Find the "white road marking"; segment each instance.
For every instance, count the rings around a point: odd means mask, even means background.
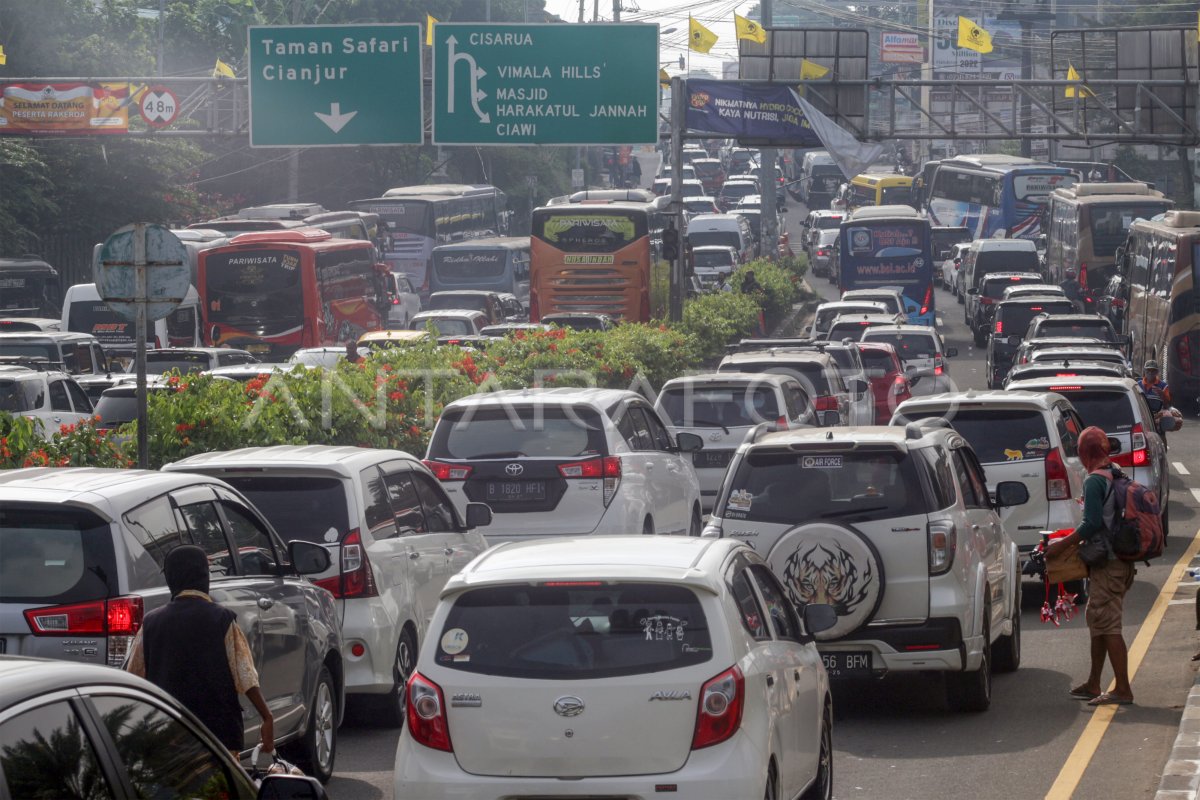
[[[1181,475],[1186,476],[1190,475],[1190,472],[1186,466],[1181,462],[1172,462],[1174,469]]]
[[[1200,503],[1200,489],[1192,488],[1190,491],[1193,497]]]

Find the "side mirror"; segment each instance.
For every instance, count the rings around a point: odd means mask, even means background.
[[[848,387],[856,396],[860,396],[869,389],[869,382],[859,378],[853,378],[848,381]]]
[[[1163,409],[1163,402],[1160,397],[1152,396],[1147,396],[1146,399],[1147,405],[1152,413],[1157,414]]]
[[[1019,335],[1014,335],[1007,337],[1007,344],[1014,347],[1019,347],[1023,342],[1023,337]]]
[[[481,502],[471,502],[466,504],[466,525],[468,529],[481,527],[485,527],[491,524],[493,517],[493,513],[489,505]]]
[[[976,288],[970,288],[966,291],[968,295],[975,296],[979,294],[979,290]]]
[[[327,800],[328,796],[317,778],[306,776],[284,775],[266,775],[262,780],[257,793],[257,800]]]
[[[700,451],[703,447],[703,440],[699,435],[686,432],[682,432],[676,435],[676,443],[678,451],[683,452],[693,452]]]
[[[1029,501],[1029,491],[1025,484],[1019,481],[1005,481],[997,484],[995,504],[1000,507],[1010,507],[1022,505]]]
[[[288,542],[288,552],[290,560],[296,572],[301,575],[312,575],[327,571],[332,565],[329,553],[323,545],[301,540],[293,540]]]
[[[838,622],[837,612],[832,605],[820,603],[811,603],[804,606],[803,617],[805,629],[810,636],[833,628]]]
[[[1181,420],[1172,414],[1165,414],[1157,420],[1157,426],[1160,433],[1165,433],[1178,430],[1181,426]]]
[[[958,349],[954,347],[946,348],[945,357],[949,358],[958,357]]]
[[[1111,455],[1120,453],[1122,450],[1122,443],[1117,439],[1113,437],[1107,437],[1109,448],[1109,454]]]

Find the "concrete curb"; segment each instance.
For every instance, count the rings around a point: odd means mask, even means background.
[[[770,338],[787,338],[803,335],[803,331],[811,324],[811,319],[816,307],[821,301],[819,294],[812,300],[805,300],[794,304],[792,308],[775,327],[770,334]],[[817,295],[815,291],[805,278],[800,281],[809,294]]]
[[[1197,674],[1184,707],[1178,733],[1162,775],[1154,800],[1196,800],[1200,795],[1200,674]]]

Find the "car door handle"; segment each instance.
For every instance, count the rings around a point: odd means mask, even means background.
[[[797,670],[794,670],[794,677],[797,681],[801,680],[801,672],[799,669],[795,669]]]
[[[455,549],[452,547],[446,547],[443,552],[447,556],[451,556],[455,553]]]
[[[411,560],[416,560],[420,559],[421,555],[420,551],[410,551],[407,557]]]
[[[275,602],[272,598],[261,596],[257,600],[257,604],[260,609],[265,610],[272,608]]]
[[[649,463],[645,465],[648,472],[652,472],[654,469],[654,465],[653,463]]]
[[[772,675],[766,675],[766,683],[768,687],[774,686],[775,680]]]
[[[978,531],[980,528],[981,527],[977,524],[972,524],[972,529]]]

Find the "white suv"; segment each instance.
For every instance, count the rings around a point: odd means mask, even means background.
[[[502,545],[476,560],[448,584],[409,687],[408,719],[396,748],[395,798],[491,800],[498,798],[651,798],[667,793],[691,800],[832,797],[832,704],[829,682],[812,638],[837,619],[829,605],[809,605],[802,619],[763,560],[739,542],[659,537],[626,537],[608,540],[582,539]]]
[[[347,699],[388,724],[399,726],[404,718],[404,684],[414,668],[417,650],[446,581],[486,548],[483,537],[473,527],[486,525],[491,514],[481,503],[465,507],[465,522],[430,472],[414,457],[402,451],[332,446],[276,446],[200,454],[166,466],[165,471],[200,473],[222,479],[245,495],[276,529],[290,537],[322,545],[330,552],[330,568],[313,576],[315,583],[332,593],[342,631],[342,656]]]
[[[56,371],[40,371],[29,367],[0,365],[0,410],[16,416],[23,416],[34,420],[41,435],[48,439],[65,425],[72,425],[91,418],[94,413],[93,405],[81,387],[67,374]]]
[[[433,432],[425,460],[460,510],[470,501],[487,502],[497,515],[485,534],[489,543],[520,539],[581,534],[614,535],[634,533],[699,534],[701,526],[700,490],[691,455],[703,447],[703,439],[687,432],[673,437],[654,408],[639,394],[623,390],[565,388],[506,391],[468,396],[446,406]]]
[[[944,418],[969,442],[987,471],[989,491],[994,492],[998,481],[1021,481],[1027,488],[1031,501],[1019,507],[1005,509],[1001,516],[1008,534],[1015,540],[1024,557],[1040,540],[1040,532],[1077,527],[1083,515],[1079,501],[1086,472],[1077,454],[1077,440],[1085,425],[1068,400],[1057,394],[1008,391],[968,391],[911,399],[899,405],[891,424],[934,418]]]
[[[1011,672],[1020,664],[1020,577],[1017,548],[1005,531],[984,483],[983,470],[965,439],[940,422],[906,426],[769,432],[743,444],[730,466],[705,535],[745,541],[764,557],[799,609],[810,603],[829,603],[838,611],[838,623],[816,637],[831,678],[871,677],[893,672],[946,672],[947,698],[953,708],[982,712],[990,705],[991,667]],[[1010,482],[998,486],[998,504],[1021,504],[1029,498],[1024,486]]]
[[[958,356],[958,348],[946,347],[939,333],[932,326],[901,324],[899,325],[869,327],[861,336],[860,341],[891,344],[895,349],[904,367],[908,378],[914,389],[920,384],[923,393],[944,391],[950,387],[947,359]]]
[[[788,376],[775,374],[710,373],[676,378],[663,385],[656,402],[656,409],[667,422],[671,433],[690,432],[707,439],[704,449],[691,454],[700,485],[703,512],[711,510],[726,469],[737,447],[751,430],[763,423],[782,429],[814,425],[815,411],[799,380]]]

